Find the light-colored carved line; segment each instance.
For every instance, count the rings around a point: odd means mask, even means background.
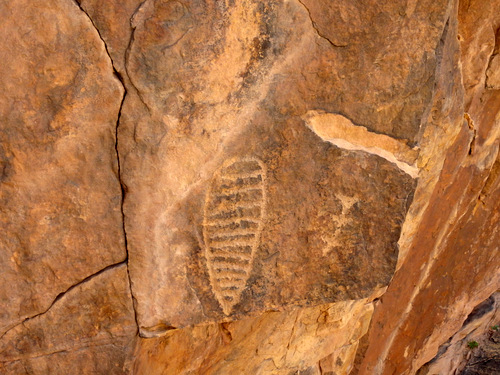
[[[243,200],[245,201],[257,199],[260,200],[262,199],[262,188],[258,187],[260,188],[252,188],[242,192],[241,190],[233,193],[227,194],[218,194],[214,195],[214,197],[213,201],[234,201],[237,199]],[[259,192],[259,196],[255,197],[254,195]]]
[[[224,218],[224,216],[232,216],[236,218],[241,217],[243,215],[250,214],[255,215],[256,213],[260,219],[260,214],[262,209],[262,205],[261,204],[248,207],[239,207],[237,206],[231,209],[227,209],[223,210],[221,209],[217,210],[211,207],[212,214],[209,218],[217,218],[219,217]]]
[[[211,256],[216,257],[233,257],[237,256],[241,258],[243,260],[247,260],[247,261],[252,259],[251,254],[249,253],[229,251],[225,251],[217,250],[216,251],[212,250],[211,252]]]
[[[230,224],[239,221],[246,221],[255,222],[256,217],[247,215],[245,216],[238,217],[224,218],[211,218],[207,219],[207,224],[220,224],[218,225],[226,224]]]
[[[262,190],[262,184],[260,180],[258,183],[250,184],[231,185],[227,184],[221,184],[219,188],[219,192],[220,191],[217,195],[228,195],[242,193],[246,193],[255,190]]]
[[[211,231],[214,230],[227,230],[229,231],[237,229],[247,230],[245,229],[253,230],[257,230],[258,228],[258,223],[256,222],[251,222],[242,220],[238,223],[234,223],[223,225],[222,226],[215,223],[208,223],[206,226],[207,229]],[[243,225],[242,222],[246,222]],[[246,227],[242,226],[245,225]]]
[[[233,234],[231,234],[226,232],[217,234],[215,233],[209,235],[209,240],[214,242],[231,241],[236,241],[241,239],[245,240],[247,239],[251,239],[251,240],[255,239],[256,233],[255,231],[250,230],[248,231],[243,232],[245,233],[231,235]]]
[[[212,215],[209,219],[212,223],[216,222],[220,222],[221,224],[226,223],[230,220],[232,220],[228,222],[233,222],[234,220],[241,219],[254,219],[254,220],[260,216],[258,212],[244,212],[241,210],[251,210],[258,209],[261,211],[262,207],[256,207],[251,209],[240,209],[219,213]]]
[[[221,229],[217,228],[213,228],[207,229],[207,239],[215,239],[216,243],[220,237],[231,237],[242,238],[253,235],[255,238],[258,233],[257,228],[243,228],[245,229],[236,228],[231,230],[225,229]]]
[[[229,194],[221,194],[215,195],[212,201],[213,205],[219,202],[237,202],[241,201],[246,202],[258,200],[259,202],[262,198],[262,189],[258,188],[243,192],[236,192]],[[255,193],[260,193],[257,197]]]
[[[243,267],[243,268],[247,267],[249,263],[249,259],[245,257],[241,257],[237,254],[223,255],[218,255],[212,254],[210,258],[211,258],[213,263],[222,264],[231,264],[235,267]]]
[[[241,166],[248,165],[246,166],[251,165],[255,166],[255,169],[261,169],[261,165],[257,159],[251,158],[246,158],[238,160],[225,164],[222,169],[225,170],[232,168],[241,168]]]
[[[260,221],[261,220],[257,221],[251,219],[256,219],[252,217],[253,218],[238,218],[231,222],[229,225],[236,224],[241,224],[241,222],[247,222],[253,225],[255,225],[259,226],[260,225]],[[205,226],[220,225],[224,225],[228,223],[221,223],[217,222],[213,221],[215,222],[207,222],[206,221]]]
[[[254,190],[262,190],[261,184],[262,186],[262,184],[259,180],[259,184],[234,186],[222,186],[220,187],[221,193],[218,194],[221,195],[225,195],[221,192],[236,193],[243,193]]]
[[[216,222],[216,220],[224,221],[226,224],[228,219],[232,219],[233,221],[239,219],[260,220],[260,212],[256,212],[261,210],[262,207],[256,207],[252,208],[240,208],[232,210],[225,211],[214,213],[207,219],[212,223]]]
[[[247,238],[231,239],[223,239],[219,238],[215,240],[213,240],[209,239],[209,242],[208,242],[210,246],[218,247],[225,246],[251,246],[253,249],[255,241],[255,237],[251,238]]]
[[[248,273],[247,271],[238,269],[238,270],[231,268],[215,268],[214,270],[216,274],[216,278],[219,277],[225,276],[226,277],[238,277],[240,278],[244,276],[247,278],[248,277]]]
[[[237,278],[218,278],[217,281],[221,289],[222,289],[225,287],[238,285],[238,286],[242,287],[245,285],[246,281],[240,278],[236,279]]]
[[[256,203],[245,201],[222,201],[219,203],[212,203],[213,209],[214,211],[218,210],[218,213],[229,213],[235,211],[239,209],[261,209],[261,203]]]
[[[248,268],[249,262],[250,264],[249,259],[242,259],[235,256],[213,256],[212,258],[211,256],[212,263],[217,267],[232,267],[236,269],[244,269]]]
[[[224,229],[217,227],[213,227],[215,228],[210,228],[209,233],[210,237],[218,236],[216,237],[224,236],[228,236],[245,235],[252,234],[250,233],[256,234],[257,231],[254,229],[249,228],[249,229],[246,228],[242,229],[238,228],[232,229]]]
[[[210,246],[210,250],[213,251],[225,251],[241,253],[247,254],[251,254],[252,249],[252,245],[239,245],[231,243],[231,244],[227,245],[221,244],[223,245],[216,245]]]
[[[257,170],[252,172],[241,173],[227,174],[221,175],[221,180],[227,180],[233,182],[240,180],[244,181],[248,180],[252,181],[252,179],[256,179],[258,183],[259,182],[262,181],[262,172],[261,170]]]
[[[249,173],[261,173],[261,169],[259,165],[255,164],[251,166],[247,164],[246,166],[241,166],[235,167],[231,166],[221,170],[221,175],[227,176],[228,175],[245,175]]]
[[[243,179],[232,181],[224,181],[223,181],[222,177],[219,184],[220,194],[225,194],[230,191],[231,193],[240,191],[244,189],[260,187],[262,184],[262,179],[252,178],[247,179],[243,180]]]

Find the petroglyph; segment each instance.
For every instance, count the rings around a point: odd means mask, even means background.
[[[322,252],[323,256],[327,256],[335,247],[345,246],[345,243],[339,239],[339,234],[343,232],[349,226],[353,224],[353,220],[351,214],[349,212],[354,205],[359,202],[359,198],[344,195],[337,192],[336,197],[342,206],[341,214],[334,214],[326,210],[320,210],[318,213],[319,216],[328,216],[330,224],[334,227],[328,227],[326,231],[323,231],[321,238],[326,245],[323,248]]]
[[[259,244],[265,216],[266,198],[266,166],[259,160],[254,158],[230,159],[215,173],[206,196],[203,226],[203,235],[209,276],[212,289],[225,314],[229,315],[233,308],[239,301],[251,272],[256,250]]]

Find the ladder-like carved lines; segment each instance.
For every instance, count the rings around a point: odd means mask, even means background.
[[[205,253],[212,289],[225,314],[229,315],[234,305],[238,303],[242,292],[250,275],[256,250],[258,246],[265,216],[266,196],[265,184],[266,172],[264,164],[259,159],[248,158],[228,161],[215,173],[206,197],[204,214],[203,233],[205,245]]]

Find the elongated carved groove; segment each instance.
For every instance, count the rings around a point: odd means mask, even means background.
[[[205,247],[205,254],[211,286],[214,294],[221,306],[224,314],[229,315],[235,305],[239,302],[251,272],[256,251],[259,244],[265,216],[266,200],[266,167],[260,160],[253,158],[242,158],[227,161],[214,175],[207,193],[205,202],[203,228],[203,236]]]
[[[376,155],[385,159],[394,164],[401,170],[409,175],[413,178],[417,178],[419,170],[415,165],[418,154],[418,150],[409,147],[401,141],[385,135],[372,132],[363,126],[354,125],[351,121],[342,115],[317,111],[309,111],[303,118],[309,128],[325,141],[331,143],[340,148],[357,151],[361,151]]]

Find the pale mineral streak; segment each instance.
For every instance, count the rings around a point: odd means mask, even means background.
[[[366,127],[354,124],[347,118],[339,114],[327,113],[319,111],[309,111],[303,118],[309,128],[325,141],[331,143],[340,148],[355,151],[361,151],[381,157],[396,165],[400,169],[409,175],[413,178],[418,178],[419,170],[416,165],[416,161],[418,156],[418,149],[407,146],[404,141],[370,131]]]

